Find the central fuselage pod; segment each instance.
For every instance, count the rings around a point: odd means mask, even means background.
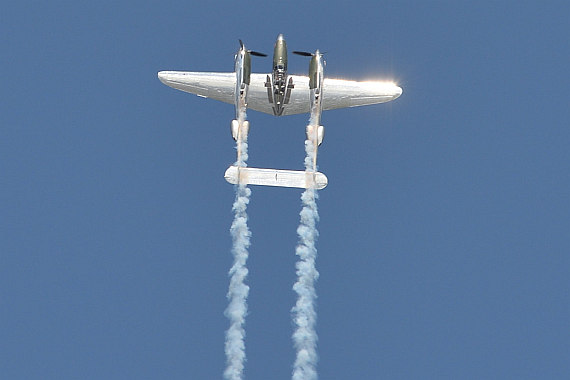
[[[286,83],[287,75],[287,46],[282,34],[280,34],[276,42],[274,47],[273,64],[273,76],[274,86],[277,88],[284,88]]]
[[[289,103],[291,91],[294,87],[292,80],[292,78],[288,78],[287,71],[287,46],[284,38],[281,33],[278,37],[274,47],[273,64],[273,69],[272,76],[267,76],[267,80],[265,84],[267,88],[269,102],[273,104],[273,111],[276,116],[281,116],[285,105]]]

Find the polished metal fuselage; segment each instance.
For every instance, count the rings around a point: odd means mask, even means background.
[[[278,37],[274,47],[273,62],[273,69],[272,76],[267,78],[265,85],[267,88],[269,102],[273,104],[273,111],[276,116],[281,116],[284,110],[284,106],[289,102],[291,91],[294,86],[292,80],[288,78],[287,71],[287,46],[284,38],[281,33]]]

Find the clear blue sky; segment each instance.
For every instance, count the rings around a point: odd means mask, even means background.
[[[324,2],[319,5],[286,1],[216,2],[130,2],[40,1],[4,3],[0,17],[1,68],[0,105],[0,376],[4,379],[214,379],[223,377],[227,273],[231,262],[229,229],[234,191],[222,175],[236,156],[229,129],[234,107],[167,88],[156,79],[159,70],[231,71],[239,37],[251,48],[271,54],[276,35],[284,33],[290,50],[326,50],[326,75],[351,79],[395,79],[405,91],[393,104],[324,112],[322,120],[327,132],[319,157],[319,168],[329,177],[329,185],[320,195],[318,310],[319,370],[321,379],[570,379],[569,215],[570,151],[568,3],[564,1],[483,1],[474,5],[453,1]],[[246,380],[289,379],[294,356],[291,338],[296,233],[301,190],[255,187],[249,209],[251,231]],[[306,115],[279,118],[250,111],[250,165],[301,170]],[[291,56],[290,72],[305,73],[309,60]],[[270,71],[270,59],[254,59],[254,72]]]

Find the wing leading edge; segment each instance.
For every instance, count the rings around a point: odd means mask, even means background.
[[[337,79],[325,78],[323,82],[323,110],[327,110],[376,104],[391,101],[399,97],[402,93],[402,89],[392,82],[369,81],[363,82]],[[162,83],[179,90],[231,104],[234,104],[234,94],[236,77],[235,73],[163,71],[157,74]],[[284,109],[283,115],[301,114],[310,112],[310,103],[309,78],[305,76],[290,75],[295,86],[291,93],[289,102]],[[268,74],[252,74],[247,101],[247,108],[269,114],[274,114],[265,83]]]

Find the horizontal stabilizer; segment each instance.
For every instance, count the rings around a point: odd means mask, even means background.
[[[232,184],[236,184],[240,183],[254,185],[285,187],[298,188],[312,188],[320,190],[326,187],[328,183],[328,179],[323,173],[317,172],[296,171],[290,170],[267,169],[231,166],[225,171],[225,177],[226,181]]]

